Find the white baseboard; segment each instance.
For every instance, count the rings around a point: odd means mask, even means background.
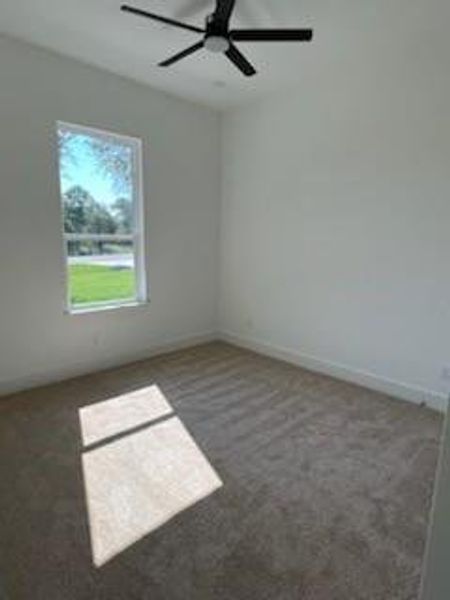
[[[98,371],[116,367],[170,352],[187,348],[201,344],[219,340],[317,372],[334,377],[417,404],[425,404],[430,407],[441,412],[447,412],[448,400],[445,394],[428,390],[415,386],[386,378],[342,364],[332,362],[291,349],[278,346],[252,338],[225,331],[219,332],[211,331],[206,333],[185,336],[161,343],[147,349],[131,354],[104,360],[100,363],[80,363],[68,365],[49,371],[31,374],[18,379],[0,381],[0,397],[24,390],[57,382]]]
[[[440,392],[427,390],[419,387],[386,378],[351,367],[305,354],[299,351],[274,345],[252,338],[242,336],[229,332],[224,331],[219,334],[221,340],[259,353],[297,365],[304,368],[340,379],[417,404],[425,404],[436,411],[447,412],[448,400],[446,395]]]
[[[92,364],[92,362],[67,365],[48,371],[35,373],[17,379],[0,381],[0,397],[33,388],[63,381],[71,378],[125,365],[131,363],[174,351],[183,349],[210,342],[218,339],[218,334],[214,331],[198,334],[194,334],[173,339],[138,352],[108,359]]]

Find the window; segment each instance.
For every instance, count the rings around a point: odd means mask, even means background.
[[[146,289],[144,259],[143,206],[141,183],[141,166],[142,152],[140,140],[76,125],[58,123],[59,170],[67,276],[66,280],[68,309],[72,312],[135,304],[146,302]]]

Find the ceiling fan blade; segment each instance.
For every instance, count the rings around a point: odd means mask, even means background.
[[[272,41],[276,42],[299,41],[311,41],[313,36],[313,29],[239,29],[230,32],[230,37],[233,41],[254,42],[259,41],[268,42]]]
[[[137,8],[132,7],[127,5],[122,5],[121,10],[135,15],[144,17],[160,22],[195,32],[200,33],[204,33],[205,30],[191,25],[180,22],[176,20],[165,17]]]
[[[229,48],[225,53],[226,55],[243,74],[247,76],[252,76],[256,74],[256,70],[240,51],[232,43]]]
[[[159,66],[163,67],[167,67],[177,62],[204,47],[204,43],[205,42],[201,41],[180,52],[160,63],[159,62]]]
[[[235,4],[235,0],[216,0],[216,9],[214,13],[216,19],[224,24],[228,24],[232,14]]]

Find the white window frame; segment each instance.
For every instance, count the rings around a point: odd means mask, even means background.
[[[114,308],[131,307],[146,304],[148,300],[145,253],[144,201],[142,169],[143,159],[143,147],[141,139],[93,127],[70,123],[63,121],[56,121],[57,133],[62,128],[77,134],[96,136],[107,140],[124,143],[132,148],[132,196],[133,218],[133,231],[129,234],[67,234],[64,229],[64,209],[62,201],[62,190],[60,190],[60,200],[65,268],[66,303],[65,312],[72,314],[97,311]],[[134,299],[103,301],[105,302],[85,303],[76,305],[72,304],[70,299],[68,241],[83,241],[81,240],[104,241],[132,241],[135,275],[135,295]],[[58,153],[58,179],[60,183],[60,172],[61,164],[59,152],[59,145],[57,145]]]

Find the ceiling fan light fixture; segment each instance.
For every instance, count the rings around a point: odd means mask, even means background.
[[[209,51],[213,53],[221,53],[225,52],[229,49],[230,45],[229,41],[226,37],[217,35],[210,35],[205,38],[204,47]]]

